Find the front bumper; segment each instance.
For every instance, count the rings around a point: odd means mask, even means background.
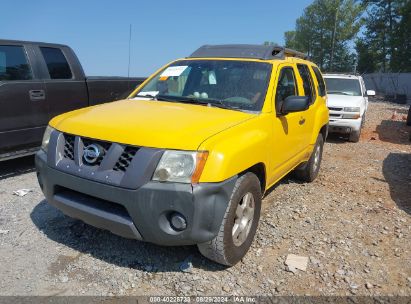
[[[206,242],[214,238],[219,231],[237,176],[220,183],[203,183],[196,185],[173,183],[164,183],[149,181],[135,189],[131,189],[102,183],[57,170],[49,165],[45,151],[39,151],[36,155],[35,161],[39,183],[48,202],[59,209],[64,213],[99,228],[105,229],[124,237],[137,239],[162,245],[188,245]],[[179,212],[186,219],[187,227],[184,231],[176,231],[170,224],[170,213]]]
[[[350,133],[353,131],[359,131],[361,127],[362,118],[354,119],[332,119],[330,116],[329,125],[329,132],[342,133]]]

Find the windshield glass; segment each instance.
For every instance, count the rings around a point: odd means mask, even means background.
[[[267,63],[246,61],[226,60],[181,60],[172,64],[166,68],[157,75],[136,93],[132,98],[144,96],[166,101],[177,102],[196,103],[205,105],[216,106],[233,109],[256,111],[260,111],[263,104],[270,76],[271,69],[271,65]]]
[[[351,95],[349,96],[361,96],[361,92],[359,80],[357,79],[332,78],[324,78],[326,85],[327,93],[330,94]]]

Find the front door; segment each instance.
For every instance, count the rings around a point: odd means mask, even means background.
[[[0,154],[12,150],[16,150],[30,146],[40,146],[42,137],[49,120],[49,111],[44,83],[38,76],[37,72],[34,67],[34,58],[31,52],[31,47],[27,45],[11,44],[0,44]]]

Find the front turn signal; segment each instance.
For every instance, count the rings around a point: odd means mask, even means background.
[[[198,151],[196,157],[196,167],[192,175],[191,179],[191,183],[194,184],[198,184],[205,165],[206,161],[208,157],[208,151]]]

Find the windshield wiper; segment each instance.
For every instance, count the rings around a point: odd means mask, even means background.
[[[208,104],[212,104],[214,106],[227,109],[238,109],[238,107],[231,106],[226,104],[223,100],[219,99],[210,99],[212,100],[207,100]]]
[[[181,102],[194,104],[198,104],[208,106],[213,106],[226,109],[238,109],[237,107],[233,107],[226,104],[221,100],[217,99],[204,100],[193,97],[176,96],[172,96],[158,95],[156,99],[162,101],[177,102]]]
[[[133,98],[138,97],[149,98],[151,100],[157,100],[157,97],[155,95],[147,94],[142,95],[138,94]]]

